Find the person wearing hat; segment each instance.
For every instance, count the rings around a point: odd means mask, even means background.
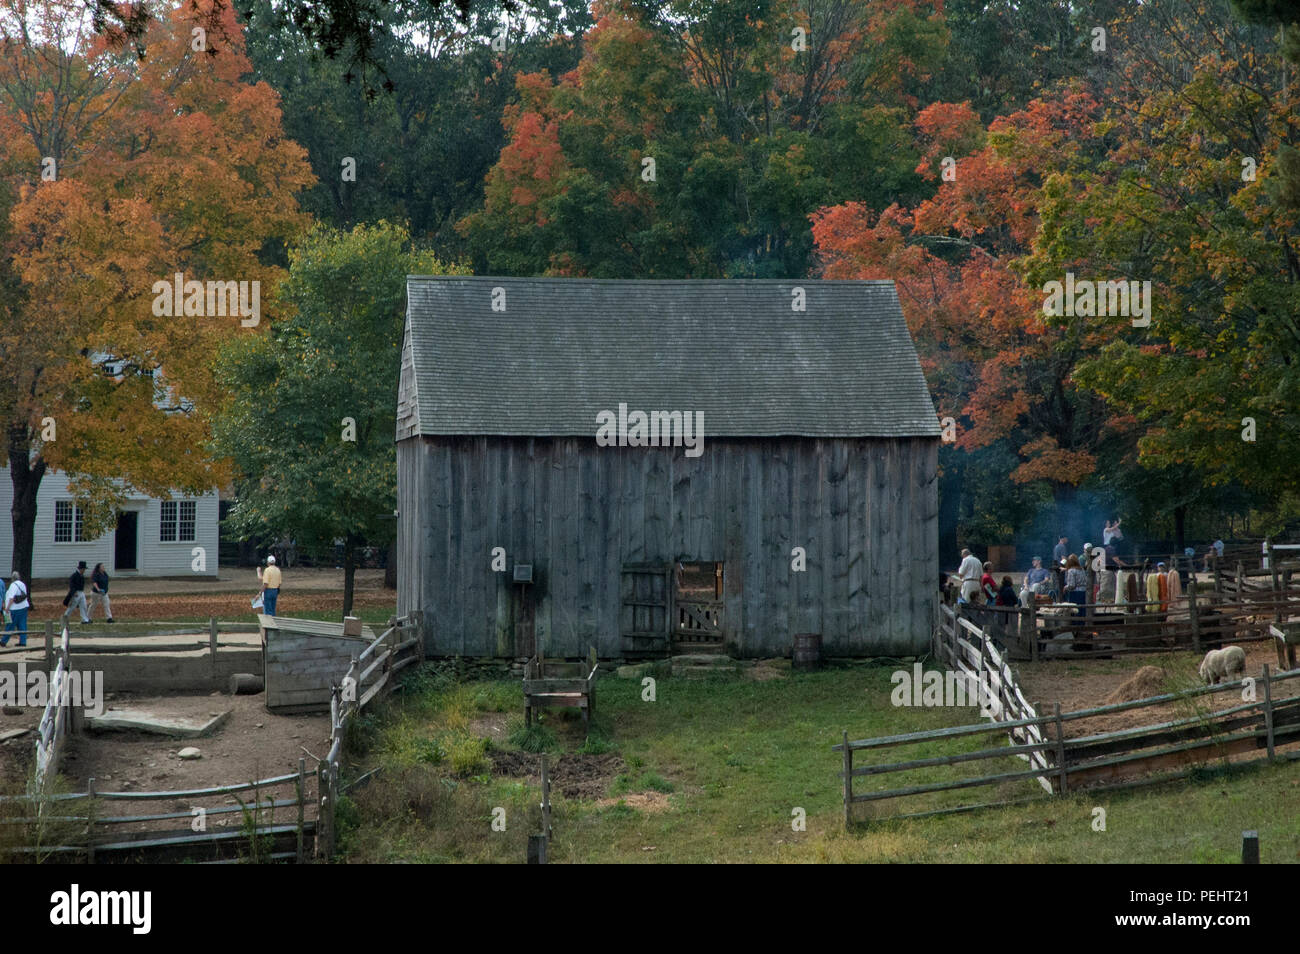
[[[66,608],[61,620],[65,625],[74,609],[79,609],[83,625],[91,623],[84,591],[85,587],[85,576],[84,572],[87,568],[87,563],[83,560],[78,562],[76,570],[69,576],[69,590],[63,601]]]
[[[281,571],[276,565],[275,556],[268,556],[266,571],[259,570],[259,577],[262,582],[261,594],[263,601],[263,611],[266,615],[274,616],[281,583]]]
[[[10,620],[4,629],[4,636],[0,640],[0,647],[6,646],[10,637],[10,633],[16,631],[19,638],[18,647],[27,646],[27,619],[30,603],[28,591],[19,571],[14,570],[11,577],[12,582],[5,592],[3,609],[10,614]]]

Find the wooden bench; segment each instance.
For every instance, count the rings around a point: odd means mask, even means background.
[[[523,681],[526,726],[532,724],[534,708],[581,708],[585,729],[589,731],[591,716],[594,712],[595,686],[597,667],[593,652],[589,662],[561,662],[545,660],[540,654],[527,662]]]

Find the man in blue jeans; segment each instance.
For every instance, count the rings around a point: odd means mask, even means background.
[[[27,646],[27,620],[30,603],[26,584],[22,581],[20,573],[15,570],[12,574],[12,581],[5,593],[3,607],[12,617],[5,629],[5,635],[0,641],[0,647],[7,645],[10,632],[17,631],[19,638],[18,647]]]
[[[276,565],[275,556],[267,556],[267,566],[264,572],[260,572],[262,583],[263,613],[269,616],[274,616],[281,582],[281,572]]]

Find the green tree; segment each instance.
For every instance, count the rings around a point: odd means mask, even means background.
[[[228,518],[233,531],[242,537],[287,535],[314,552],[332,551],[334,539],[344,539],[344,614],[351,612],[357,552],[365,542],[386,543],[394,536],[396,395],[403,327],[406,274],[461,274],[429,252],[412,248],[407,230],[383,221],[345,233],[318,225],[291,251],[289,274],[278,290],[277,304],[287,316],[273,325],[269,335],[233,340],[223,352],[217,376],[231,396],[214,426],[216,449],[232,459],[237,470],[237,501]]]

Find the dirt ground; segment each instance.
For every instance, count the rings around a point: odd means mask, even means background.
[[[214,616],[226,620],[245,618],[256,621],[250,602],[261,588],[254,569],[222,570],[220,578],[114,578],[110,586],[111,603],[116,621],[152,620]],[[303,569],[285,569],[277,612],[289,616],[312,612],[342,613],[343,574],[341,570],[317,568]],[[396,602],[395,591],[383,589],[383,570],[357,570],[354,586],[354,609],[392,609]],[[67,586],[64,582],[37,581],[33,590],[35,606],[31,619],[34,625],[63,613],[61,602]],[[96,625],[103,623],[103,610],[96,607],[91,616]]]
[[[548,771],[553,789],[560,791],[566,798],[600,798],[604,795],[610,784],[626,765],[618,754],[593,754],[571,753],[562,755],[550,763]],[[538,755],[515,751],[490,750],[488,754],[492,761],[494,774],[527,780],[534,784],[540,784],[540,763]]]
[[[1026,697],[1041,715],[1050,714],[1054,703],[1059,702],[1063,713],[1110,705],[1110,697],[1143,667],[1153,667],[1161,672],[1160,686],[1154,679],[1146,684],[1157,687],[1146,696],[1202,685],[1197,671],[1202,658],[1191,653],[1156,654],[1124,656],[1111,660],[1070,660],[1066,658],[1017,663],[1015,669]],[[1074,738],[1189,717],[1194,713],[1192,702],[1197,703],[1202,710],[1222,709],[1238,702],[1235,696],[1231,702],[1225,696],[1202,697],[1192,701],[1132,709],[1065,723],[1065,737]],[[1261,678],[1263,664],[1268,663],[1271,671],[1277,671],[1277,657],[1273,642],[1253,642],[1240,644],[1247,656],[1246,675]],[[1273,686],[1274,700],[1300,696],[1300,678]]]
[[[121,705],[144,705],[171,713],[201,717],[231,709],[230,717],[210,736],[193,739],[176,739],[133,731],[91,732],[69,737],[62,772],[76,791],[84,791],[89,778],[94,777],[98,791],[167,791],[205,788],[297,772],[299,757],[305,758],[308,771],[328,752],[329,714],[284,716],[270,713],[264,707],[265,694],[234,696],[225,694],[165,696],[111,693],[105,711]],[[112,800],[112,813],[122,816],[192,810],[192,806],[236,805],[234,796],[214,796],[204,799],[179,799],[173,802]],[[200,749],[201,759],[181,760],[177,753],[189,745]],[[213,825],[239,824],[238,812],[214,818]],[[293,785],[278,786],[273,796],[282,800],[293,796]],[[239,793],[244,802],[251,801],[252,791]],[[309,794],[316,792],[313,779],[308,784]],[[262,790],[260,798],[271,797],[269,790]]]

